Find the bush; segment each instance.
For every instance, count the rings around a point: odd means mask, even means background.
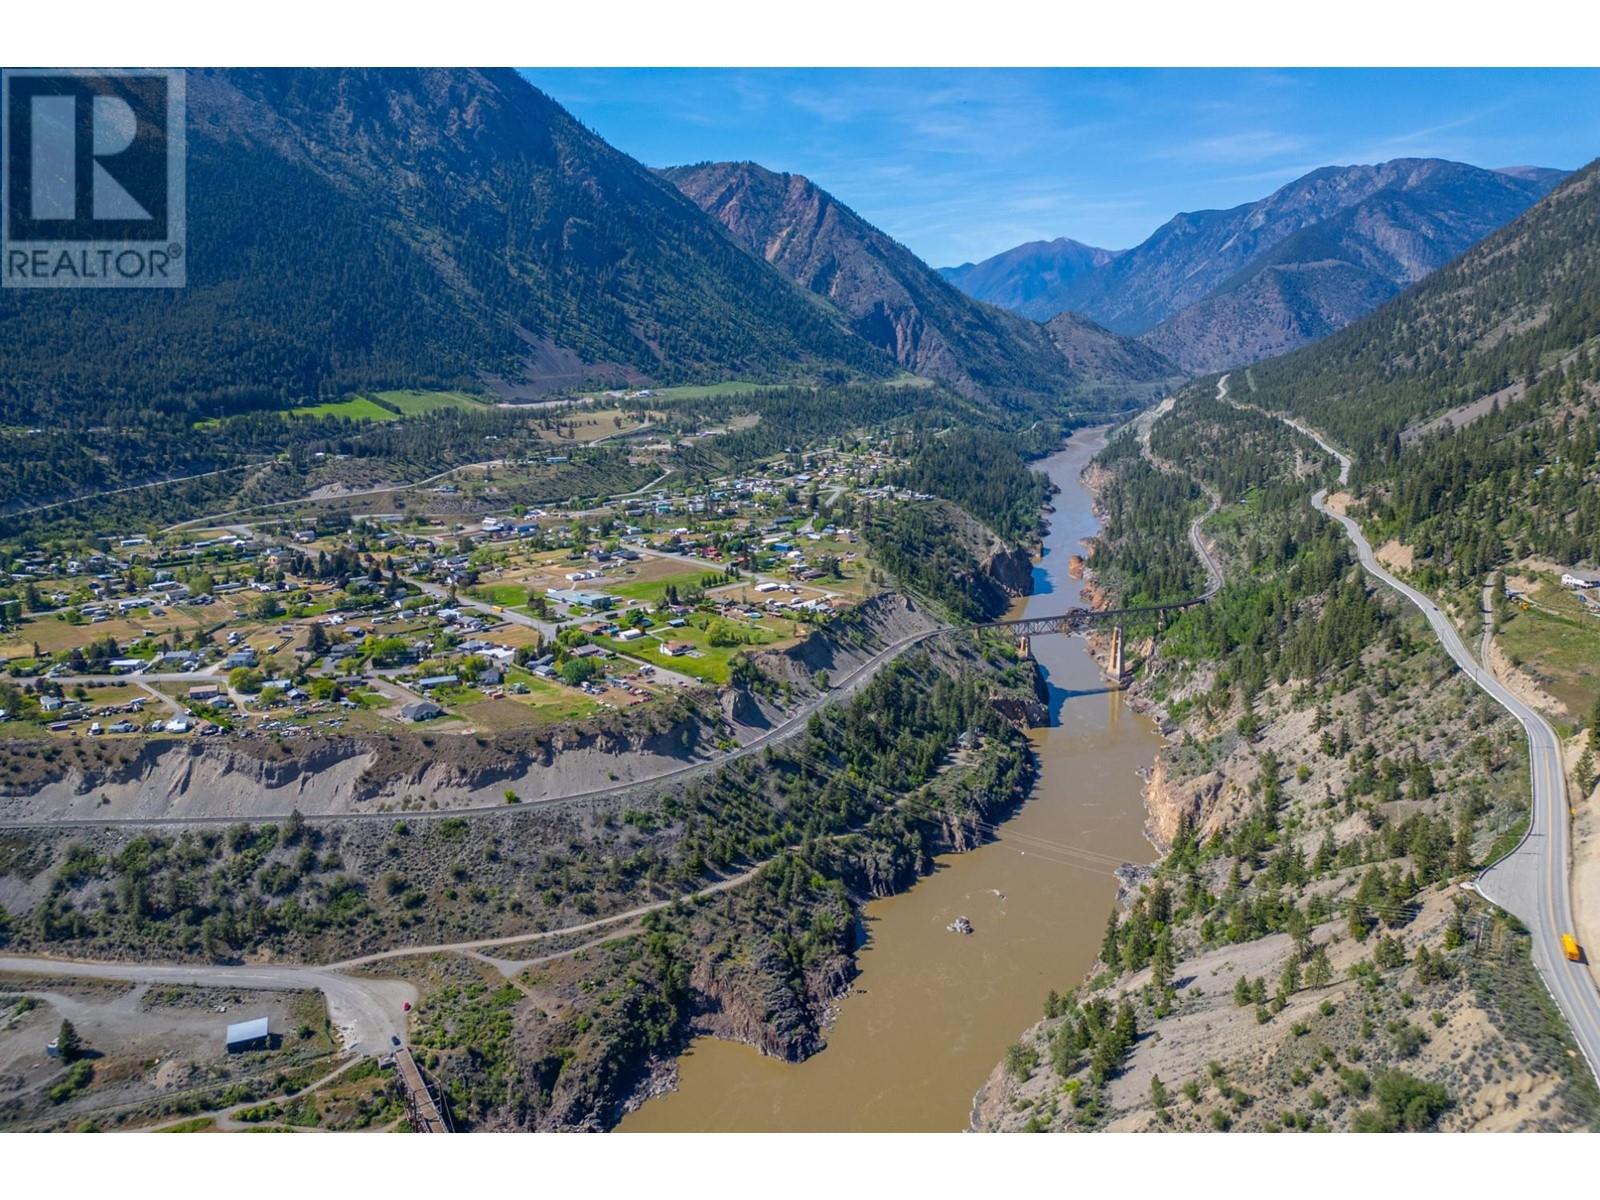
[[[1007,1050],[1005,1058],[1006,1070],[1019,1082],[1025,1082],[1036,1068],[1038,1061],[1037,1051],[1020,1043],[1013,1043]]]
[[[81,1091],[87,1088],[93,1077],[93,1068],[90,1063],[81,1061],[73,1064],[62,1081],[51,1088],[48,1094],[52,1103],[61,1104],[71,1099]]]
[[[1356,1132],[1419,1132],[1432,1129],[1453,1101],[1443,1085],[1424,1081],[1403,1071],[1392,1070],[1380,1073],[1373,1086],[1377,1105],[1357,1111],[1352,1121],[1352,1129]]]

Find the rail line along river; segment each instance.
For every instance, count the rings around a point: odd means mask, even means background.
[[[1031,646],[1050,684],[1052,724],[1033,734],[1042,769],[1035,792],[993,841],[973,851],[941,857],[936,871],[906,892],[865,906],[867,944],[860,954],[860,973],[842,1002],[825,1050],[799,1065],[768,1058],[745,1045],[703,1037],[681,1058],[679,1088],[647,1102],[620,1124],[623,1131],[950,1131],[966,1128],[974,1093],[1020,1032],[1039,1018],[1045,993],[1078,983],[1094,960],[1117,887],[1112,872],[1118,861],[1150,861],[1154,852],[1144,837],[1140,767],[1149,765],[1161,741],[1150,720],[1126,708],[1079,638],[1046,637]],[[1034,593],[1014,606],[1014,615],[1049,614],[1078,603],[1079,583],[1068,574],[1068,558],[1097,527],[1079,472],[1104,442],[1104,431],[1082,431],[1042,465],[1058,487],[1043,554],[1034,569]],[[957,916],[968,916],[975,932],[965,937],[946,928]]]

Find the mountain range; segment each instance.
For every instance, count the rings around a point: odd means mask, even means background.
[[[1081,318],[1043,325],[999,307],[972,300],[904,247],[802,175],[776,173],[754,163],[702,163],[661,172],[729,233],[734,242],[810,293],[824,298],[846,315],[852,330],[907,370],[939,380],[969,398],[1040,397],[1061,389],[1064,377],[1096,384],[1154,384],[1179,374],[1161,354]]]
[[[1309,173],[1258,201],[1230,209],[1178,214],[1134,249],[1107,252],[1065,239],[1023,245],[990,259],[941,272],[968,294],[1043,320],[1070,309],[1159,350],[1192,373],[1223,369],[1291,350],[1343,327],[1421,279],[1524,211],[1565,177],[1559,170],[1531,167],[1490,170],[1439,159],[1400,159],[1375,165],[1327,167]]]
[[[382,386],[495,386],[507,394],[600,380],[765,377],[804,371],[885,377],[894,369],[829,310],[738,249],[672,186],[592,133],[514,72],[457,70],[190,71],[188,82],[188,287],[166,291],[9,291],[0,297],[0,404],[7,420],[63,422],[76,410],[136,416],[146,405],[211,415]]]
[[[1060,239],[941,273],[810,180],[750,163],[706,163],[654,171],[612,147],[512,70],[197,70],[188,75],[188,287],[166,291],[0,291],[0,424],[74,432],[137,427],[154,414],[182,422],[388,387],[473,387],[516,398],[592,385],[743,379],[781,381],[887,380],[906,370],[937,381],[972,401],[1022,411],[1090,398],[1143,399],[1179,375],[1258,359],[1324,336],[1380,304],[1527,208],[1563,176],[1532,166],[1493,171],[1427,159],[1318,170],[1253,205],[1177,216],[1138,247],[1115,253]]]
[[[1392,462],[1421,435],[1463,428],[1532,395],[1542,399],[1555,424],[1580,428],[1592,419],[1600,367],[1600,164],[1600,160],[1574,173],[1536,205],[1398,298],[1320,342],[1251,367],[1245,386],[1272,408],[1300,413],[1349,446]]]
[[[1005,405],[1052,403],[1101,382],[1082,373],[1089,368],[1147,388],[1176,371],[1156,353],[1088,325],[1073,324],[1066,356],[1043,325],[969,299],[885,235],[809,184],[749,168],[733,201],[711,216],[683,191],[708,171],[665,178],[609,145],[513,70],[192,70],[188,80],[188,287],[166,291],[65,290],[0,293],[0,423],[82,429],[134,425],[153,410],[184,419],[224,415],[385,387],[485,387],[511,399],[585,385],[737,379],[815,381],[887,379],[907,369],[946,383],[971,399]],[[816,229],[769,255],[772,222],[810,216]]]

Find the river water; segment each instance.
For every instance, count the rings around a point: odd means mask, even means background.
[[[1092,965],[1117,888],[1111,872],[1118,861],[1149,862],[1154,852],[1144,837],[1140,767],[1150,765],[1160,740],[1150,720],[1127,709],[1078,638],[1046,637],[1031,647],[1049,682],[1051,725],[1032,734],[1042,765],[1035,793],[1001,829],[996,840],[968,853],[942,856],[934,873],[905,893],[867,904],[859,973],[821,1053],[798,1065],[766,1057],[747,1045],[702,1037],[681,1057],[679,1089],[651,1100],[620,1123],[622,1131],[955,1131],[966,1127],[974,1094],[1022,1030],[1040,1018],[1045,994],[1079,982]],[[1068,559],[1098,527],[1078,474],[1104,442],[1104,431],[1082,431],[1041,465],[1060,489],[1030,596],[1015,604],[1012,615],[1048,615],[1078,603],[1079,583],[1068,574]],[[964,937],[946,928],[960,914],[969,917],[975,932]]]

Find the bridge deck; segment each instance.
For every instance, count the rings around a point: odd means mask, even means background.
[[[1164,604],[1102,610],[1076,607],[1059,614],[988,622],[952,627],[950,633],[965,629],[997,629],[1012,632],[1019,636],[1039,636],[1077,633],[1097,622],[1118,621],[1130,616],[1176,612],[1205,602],[1212,598],[1216,589],[1210,589],[1202,595]]]
[[[402,1047],[395,1051],[394,1058],[398,1074],[405,1092],[408,1112],[417,1131],[428,1133],[448,1133],[454,1130],[437,1100],[408,1047]]]

